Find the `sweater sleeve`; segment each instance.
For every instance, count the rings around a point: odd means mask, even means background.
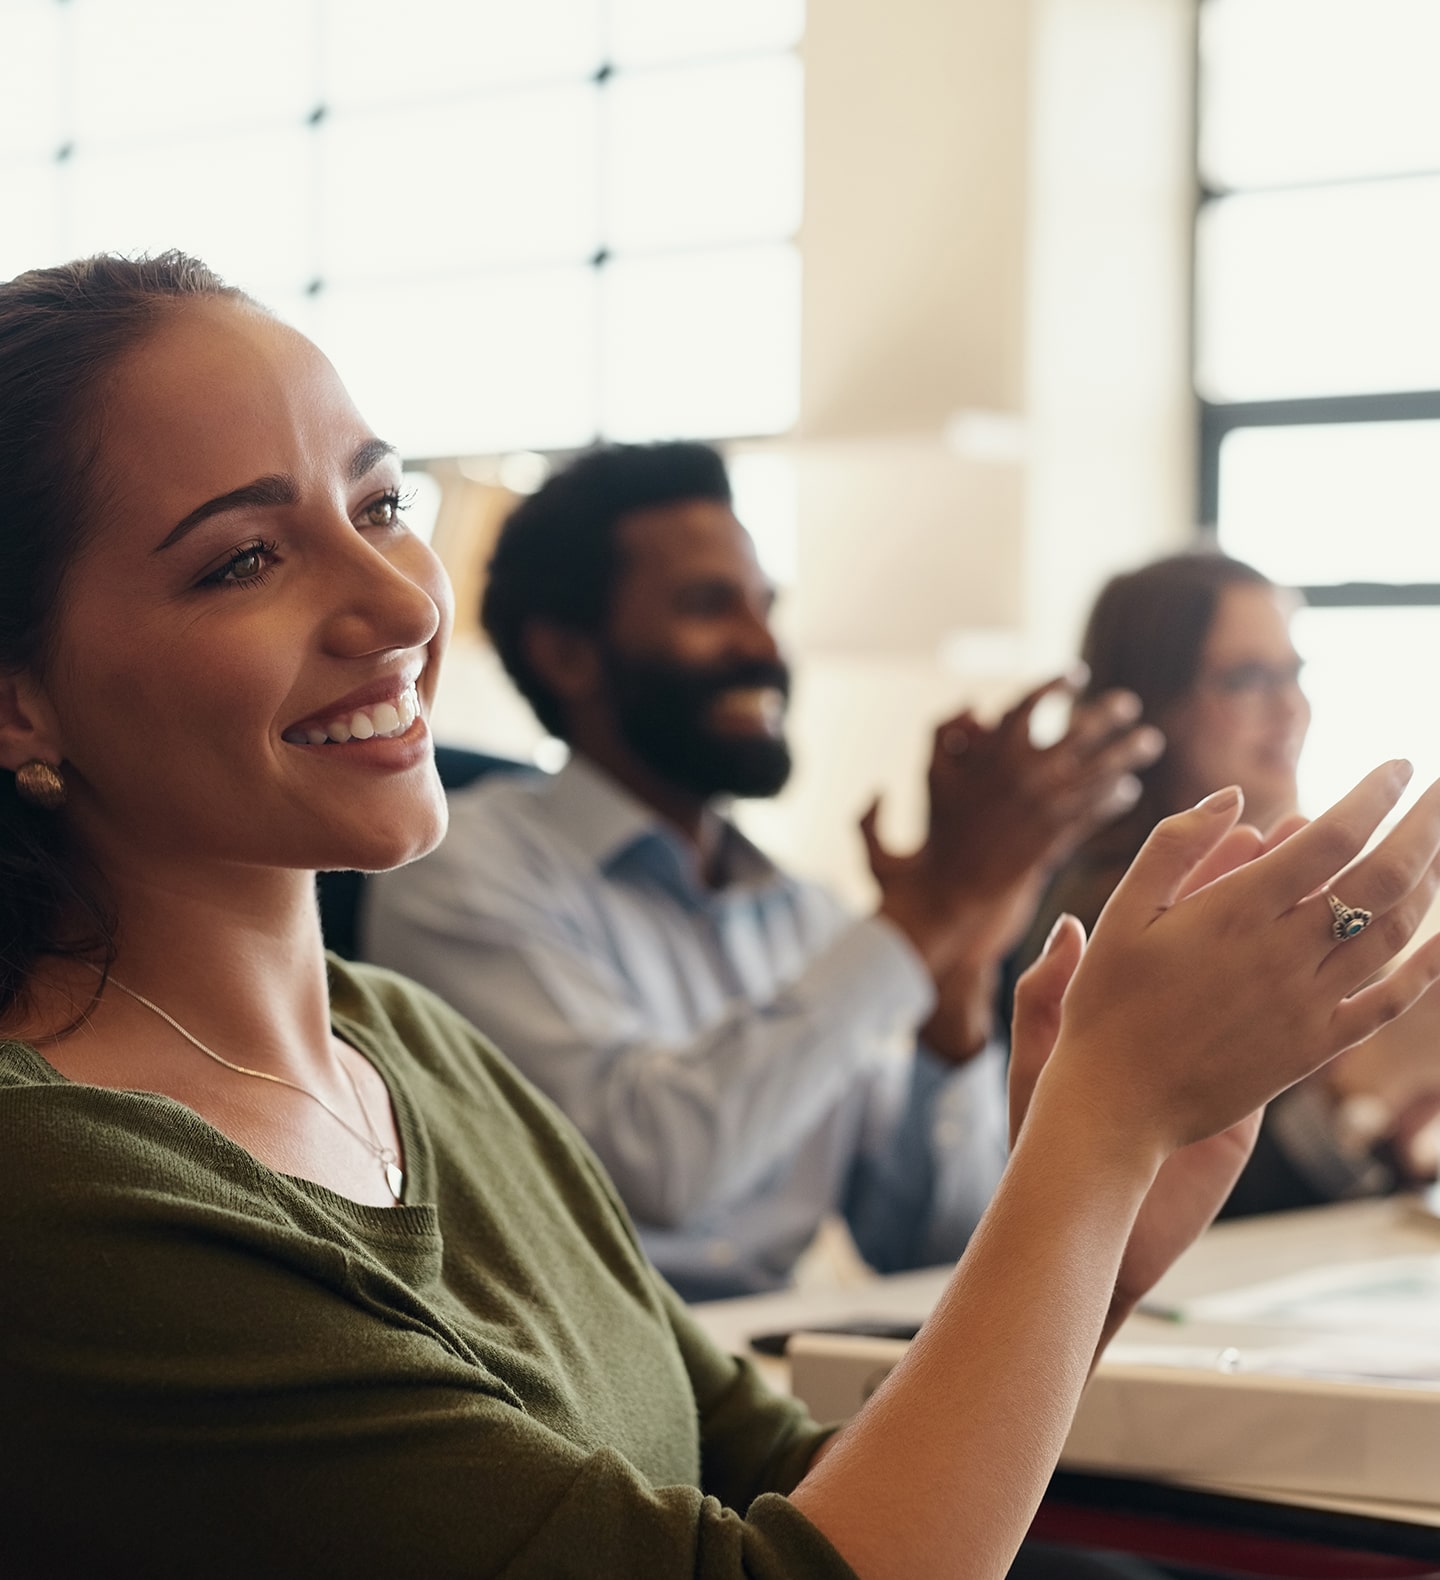
[[[815,1427],[784,1401],[764,1401],[746,1368],[707,1346],[677,1304],[664,1297],[695,1393],[717,1497],[692,1484],[656,1485],[610,1444],[547,1427],[457,1326],[364,1256],[265,1209],[243,1159],[200,1194],[170,1190],[154,1159],[106,1142],[74,1087],[37,1104],[9,1092],[0,1127],[0,1411],[13,1449],[0,1485],[0,1572],[17,1577],[74,1572],[153,1576],[370,1573],[602,1580],[617,1577],[850,1577],[848,1566],[779,1493],[795,1482],[815,1441]]]

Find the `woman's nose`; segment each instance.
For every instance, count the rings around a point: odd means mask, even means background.
[[[1272,691],[1270,698],[1271,709],[1288,723],[1301,719],[1308,720],[1310,715],[1310,705],[1307,697],[1297,678],[1291,677]]]
[[[375,652],[427,646],[440,629],[448,603],[448,580],[433,553],[416,539],[406,540],[394,554],[386,554],[357,536],[343,572],[332,569],[334,602],[326,630],[327,644],[339,655],[353,657]]]

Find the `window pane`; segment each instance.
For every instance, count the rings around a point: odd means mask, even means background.
[[[409,458],[478,454],[521,448],[572,448],[589,442],[596,432],[594,401],[594,271],[587,268],[427,284],[347,288],[323,293],[315,337],[336,365],[365,418]]]
[[[1226,551],[1253,563],[1274,579],[1293,586],[1355,581],[1440,582],[1440,421],[1414,421],[1242,429],[1226,435],[1220,449],[1220,538]]]
[[[1430,781],[1440,775],[1440,715],[1425,702],[1440,671],[1440,608],[1415,607],[1378,609],[1313,608],[1298,612],[1292,634],[1305,663],[1305,688],[1313,707],[1313,725],[1299,767],[1301,808],[1311,816],[1325,809],[1355,784],[1370,768],[1395,757],[1409,757],[1417,769],[1402,806],[1409,804]]]
[[[304,0],[247,0],[244,7],[199,4],[194,0],[73,0],[74,63],[70,97],[76,138],[81,143],[174,134],[197,129],[299,123],[315,105],[318,95],[312,4]]]
[[[8,63],[4,75],[4,91],[0,93],[0,158],[13,154],[54,154],[64,133],[59,121],[59,107],[63,101],[59,78],[60,38],[63,9],[52,0],[11,0],[0,6],[0,60]]]
[[[793,247],[772,247],[657,259],[616,261],[605,269],[603,285],[604,431],[619,439],[757,434],[786,431],[797,420],[799,383],[799,265]]]
[[[596,88],[586,85],[511,94],[466,103],[373,116],[338,115],[322,127],[322,242],[328,278],[347,280],[396,278],[438,271],[453,274],[499,263],[587,262],[597,248]]]
[[[758,560],[766,575],[779,586],[793,586],[798,574],[799,479],[793,457],[761,451],[752,451],[726,456],[735,513],[754,542]]]
[[[615,64],[625,66],[787,48],[799,41],[804,27],[804,0],[610,0],[610,56]]]
[[[784,238],[797,230],[801,211],[801,158],[803,142],[800,66],[791,56],[719,66],[616,77],[607,90],[607,152],[612,164],[607,190],[607,241],[618,249]]]
[[[175,246],[198,256],[241,287],[259,291],[282,286],[295,289],[315,272],[311,235],[313,135],[297,130],[201,140],[182,138],[137,149],[76,156],[67,169],[73,206],[65,238],[66,251],[74,256],[99,250],[158,251]]]
[[[6,280],[27,269],[64,261],[67,255],[62,244],[59,220],[60,166],[48,159],[0,165],[0,280]]]
[[[1224,199],[1206,206],[1198,235],[1197,382],[1204,396],[1221,401],[1440,387],[1440,179],[1418,179]]]
[[[542,82],[590,76],[602,62],[599,0],[408,0],[400,7],[391,0],[324,0],[324,95],[327,105],[367,109],[394,103],[436,103],[497,84]]]
[[[1209,0],[1202,9],[1201,168],[1206,179],[1217,186],[1273,185],[1440,168],[1440,98],[1435,91],[1435,62],[1440,56],[1440,7],[1431,0]]]

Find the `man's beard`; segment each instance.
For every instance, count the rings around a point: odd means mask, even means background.
[[[729,732],[711,727],[706,718],[717,697],[733,689],[772,688],[788,699],[791,676],[784,665],[761,661],[718,667],[696,667],[659,660],[631,660],[609,652],[605,662],[618,728],[625,742],[653,773],[675,786],[707,799],[720,794],[751,798],[775,796],[785,784],[791,771],[791,754],[783,736]]]

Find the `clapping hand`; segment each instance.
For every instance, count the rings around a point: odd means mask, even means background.
[[[1133,774],[1156,759],[1164,745],[1158,730],[1138,723],[1140,704],[1131,692],[1110,692],[1075,709],[1064,737],[1049,746],[1037,746],[1031,736],[1031,717],[1044,696],[1074,688],[1075,678],[1059,678],[1033,690],[993,726],[984,726],[968,710],[940,725],[935,734],[928,774],[929,816],[926,838],[918,849],[904,856],[887,849],[878,835],[878,800],[860,822],[872,872],[882,893],[880,912],[903,931],[923,958],[937,984],[938,1001],[920,1037],[938,1056],[959,1064],[981,1050],[989,1035],[1000,965],[1029,924],[1050,872],[1081,840],[1132,805],[1140,788]]]
[[[1259,1107],[1227,1129],[1172,1153],[1160,1168],[1132,1230],[1118,1278],[1105,1340],[1185,1248],[1210,1224],[1232,1190],[1253,1148],[1263,1112]],[[1009,1084],[1011,1144],[1017,1138],[1037,1080],[1060,1030],[1062,997],[1087,947],[1083,927],[1073,916],[1060,917],[1042,954],[1020,980],[1016,992]],[[1181,889],[1182,898],[1273,848],[1305,824],[1301,817],[1286,820],[1265,839],[1248,824],[1233,828],[1204,862],[1189,874]]]
[[[1087,836],[1129,807],[1139,793],[1135,773],[1155,760],[1164,747],[1159,731],[1138,723],[1139,701],[1129,692],[1110,692],[1076,709],[1064,737],[1047,747],[1033,743],[1030,720],[1042,698],[1074,687],[1074,680],[1061,677],[1033,690],[993,726],[983,725],[967,710],[937,727],[928,773],[929,815],[926,836],[918,850],[904,856],[887,849],[878,833],[878,801],[861,821],[871,869],[882,892],[882,907],[913,939],[939,973],[956,960],[997,962],[1012,948],[1029,921],[1049,872]]]
[[[1232,826],[1239,810],[1239,792],[1223,792],[1157,828],[1102,914],[1088,949],[1074,919],[1063,920],[1017,995],[1012,1082],[1012,1134],[1017,1134],[1042,1083],[1114,1135],[1119,1146],[1156,1144],[1157,1171],[1122,1260],[1108,1331],[1216,1213],[1249,1154],[1264,1102],[1404,1011],[1440,974],[1440,939],[1424,946],[1387,977],[1371,980],[1416,929],[1440,884],[1440,786],[1433,786],[1375,850],[1359,856],[1377,823],[1398,797],[1409,773],[1395,763],[1376,770],[1336,807],[1308,826],[1293,819],[1265,841],[1252,829]],[[1371,924],[1354,938],[1337,938],[1328,897],[1333,884],[1349,904],[1372,912]]]

